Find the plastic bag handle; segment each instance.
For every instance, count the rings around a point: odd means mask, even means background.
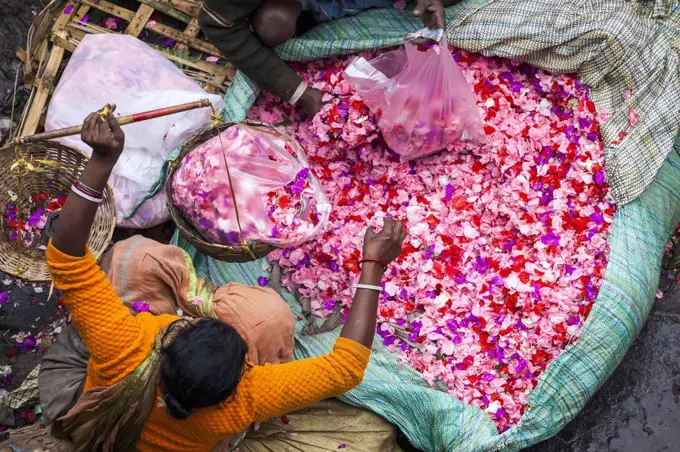
[[[414,33],[408,34],[404,40],[409,41],[419,38],[423,38],[432,40],[438,43],[445,39],[445,30],[442,29],[432,30],[428,28],[424,28]]]

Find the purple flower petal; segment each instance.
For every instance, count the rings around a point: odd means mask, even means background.
[[[604,185],[605,179],[604,173],[601,171],[599,171],[595,173],[594,178],[595,183],[599,186],[600,186]]]
[[[145,302],[138,300],[134,302],[132,308],[138,313],[147,312],[151,311],[149,305]]]
[[[541,238],[542,243],[546,245],[548,245],[559,246],[559,242],[560,238],[552,231],[550,231]]]
[[[590,220],[598,225],[602,225],[604,222],[604,218],[602,214],[597,212],[593,212],[590,217]]]
[[[453,185],[449,184],[447,184],[445,190],[445,195],[442,199],[445,201],[450,201],[452,198],[454,191],[455,193],[455,188]]]

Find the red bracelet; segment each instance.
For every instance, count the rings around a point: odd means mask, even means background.
[[[76,181],[74,184],[75,187],[86,194],[92,197],[99,199],[104,199],[104,194],[103,192],[99,192],[93,189],[88,186],[83,184],[79,181]]]
[[[362,259],[359,263],[359,267],[361,270],[362,265],[367,262],[376,263],[382,265],[384,268],[386,270],[388,266],[384,261],[377,259]]]

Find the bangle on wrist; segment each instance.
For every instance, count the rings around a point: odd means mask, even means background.
[[[354,286],[353,286],[356,290],[361,289],[369,290],[374,291],[381,293],[382,293],[383,289],[381,286],[372,285],[364,284],[354,284]]]
[[[379,264],[384,268],[382,269],[387,270],[388,264],[383,261],[379,259],[362,259],[359,263],[359,268],[361,269],[364,263],[375,263]]]
[[[97,204],[103,203],[104,199],[103,195],[98,195],[88,190],[83,188],[77,181],[76,183],[72,185],[71,190],[74,194],[90,202]]]
[[[295,106],[296,104],[301,98],[305,92],[308,86],[305,82],[301,82],[291,97],[288,102],[292,105]]]
[[[103,198],[104,197],[104,193],[105,192],[96,190],[84,184],[80,181],[77,181],[74,185],[79,189],[89,195],[95,197],[99,198]]]

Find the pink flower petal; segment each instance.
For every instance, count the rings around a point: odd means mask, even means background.
[[[631,107],[629,111],[629,123],[630,127],[635,127],[638,122],[639,118],[639,114],[638,113],[635,109]]]
[[[542,371],[579,335],[597,294],[608,261],[607,233],[616,209],[606,198],[607,187],[604,169],[604,147],[597,124],[610,118],[607,109],[597,111],[583,84],[568,75],[553,75],[505,60],[453,50],[453,57],[474,91],[487,138],[487,144],[454,143],[447,151],[408,163],[400,161],[383,143],[377,118],[340,75],[354,56],[291,64],[307,84],[321,90],[327,103],[316,117],[311,120],[265,91],[248,114],[249,118],[275,122],[290,120],[286,130],[299,139],[316,174],[334,206],[325,235],[295,249],[274,251],[269,258],[284,267],[283,285],[311,299],[314,314],[324,318],[339,306],[346,313],[354,295],[348,284],[358,279],[363,234],[367,226],[380,227],[385,214],[401,219],[409,231],[402,257],[391,265],[384,282],[377,332],[383,343],[431,384],[440,381],[459,399],[487,411],[502,432],[518,422]],[[546,92],[561,94],[546,98]]]

